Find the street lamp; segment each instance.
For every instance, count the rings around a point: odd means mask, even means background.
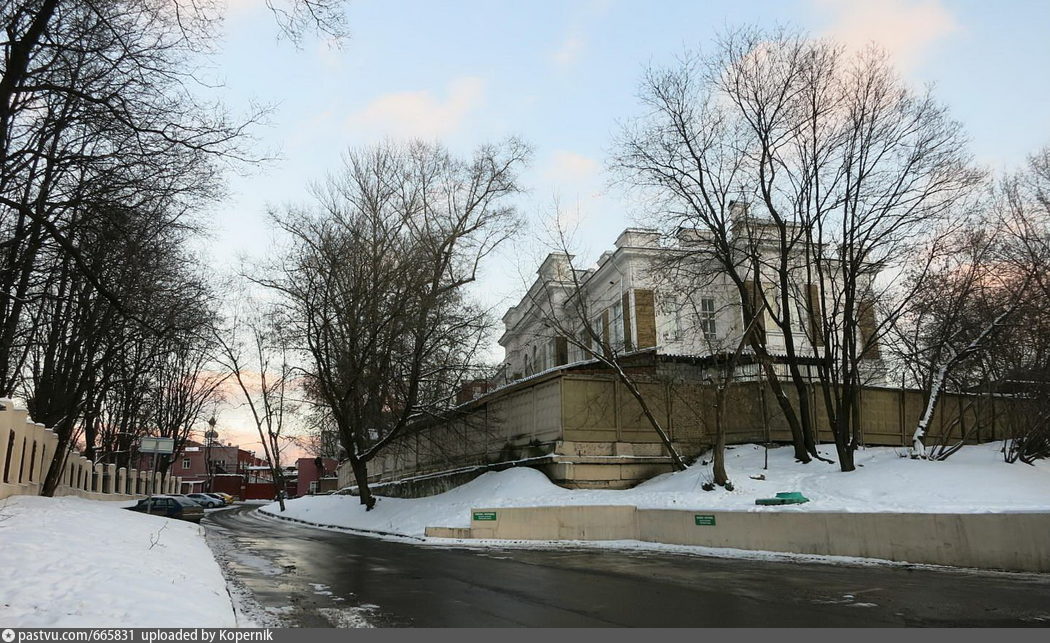
[[[211,457],[211,450],[214,443],[219,436],[215,429],[216,421],[214,414],[208,421],[209,428],[205,433],[205,456],[208,478],[208,492],[214,491],[214,476],[213,465]]]

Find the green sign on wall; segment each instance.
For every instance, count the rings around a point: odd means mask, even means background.
[[[716,526],[715,516],[708,514],[696,514],[695,517],[695,524],[698,526]]]
[[[473,520],[478,521],[493,521],[497,520],[497,512],[473,512]]]

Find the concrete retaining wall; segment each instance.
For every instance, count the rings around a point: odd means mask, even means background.
[[[472,510],[470,538],[541,540],[638,540],[648,542],[765,551],[872,558],[904,562],[1029,572],[1050,572],[1050,513],[946,514],[856,513],[825,513],[805,511],[765,511],[745,512],[639,509],[629,506],[578,506],[572,507],[482,508]]]

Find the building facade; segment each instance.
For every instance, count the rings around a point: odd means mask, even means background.
[[[742,269],[745,290],[751,297],[758,319],[749,328],[742,310],[740,288],[702,249],[711,242],[699,231],[680,229],[673,245],[663,245],[656,230],[626,229],[618,236],[613,250],[603,253],[594,267],[583,271],[573,264],[574,256],[552,252],[539,267],[536,279],[520,302],[503,315],[504,331],[499,341],[505,353],[499,384],[515,381],[553,368],[587,360],[602,344],[617,355],[655,348],[660,354],[705,357],[735,352],[745,332],[761,331],[766,351],[775,358],[786,357],[786,330],[776,321],[787,319],[796,357],[813,358],[824,344],[821,311],[837,305],[838,293],[830,280],[818,278],[801,248],[789,258],[789,291],[785,297],[773,275]],[[768,223],[741,218],[736,225],[741,264],[746,256],[754,266],[769,266],[780,251]],[[864,384],[882,385],[886,374],[873,335],[875,323],[873,302],[864,299],[857,342],[862,354]],[[738,367],[737,380],[753,379],[759,373],[756,364],[745,364]],[[863,277],[860,291],[869,291],[875,272]],[[778,374],[787,378],[787,367],[778,367]],[[793,306],[786,316],[781,306]],[[817,376],[806,367],[810,380]],[[743,353],[753,352],[745,345]]]
[[[221,491],[243,498],[245,485],[269,481],[269,476],[261,477],[256,467],[265,467],[265,461],[257,457],[254,452],[243,449],[236,445],[208,444],[188,440],[181,453],[173,459],[170,475],[182,477],[182,493]]]
[[[614,353],[618,367],[627,371],[680,454],[697,457],[714,443],[717,398],[710,374],[719,370],[726,410],[723,427],[728,444],[790,442],[793,436],[779,404],[773,381],[790,378],[787,325],[802,378],[800,385],[778,387],[793,407],[800,408],[805,395],[811,425],[821,443],[833,438],[816,371],[817,358],[826,351],[824,340],[835,341],[822,312],[840,304],[836,284],[816,275],[834,275],[833,263],[815,269],[802,250],[787,258],[787,297],[767,266],[782,254],[768,222],[740,218],[733,236],[741,255],[759,268],[726,275],[706,250],[711,241],[695,230],[681,230],[669,244],[653,230],[626,229],[593,268],[580,269],[569,255],[553,253],[542,262],[525,296],[503,316],[504,331],[498,340],[506,355],[498,376],[488,384],[471,382],[452,413],[442,419],[417,422],[368,465],[371,480],[414,492],[430,492],[463,482],[482,471],[520,465],[538,468],[559,485],[580,488],[625,488],[671,469],[670,458],[639,404],[607,362],[593,356]],[[858,279],[857,351],[860,374],[856,427],[864,444],[905,446],[923,408],[923,392],[887,387],[874,331],[874,305],[870,298],[874,269]],[[935,432],[941,437],[979,442],[1010,435],[1017,423],[1010,401],[951,393],[938,408]],[[771,374],[744,334],[756,331],[773,367]],[[355,484],[349,465],[339,470],[340,486]],[[732,372],[726,368],[726,354],[735,354]],[[963,426],[980,428],[976,433],[961,435]],[[751,311],[746,316],[742,302],[751,301]],[[787,316],[778,307],[793,306]]]

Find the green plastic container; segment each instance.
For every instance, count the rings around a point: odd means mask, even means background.
[[[778,492],[774,498],[755,499],[755,505],[777,505],[800,504],[810,501],[800,492]]]

